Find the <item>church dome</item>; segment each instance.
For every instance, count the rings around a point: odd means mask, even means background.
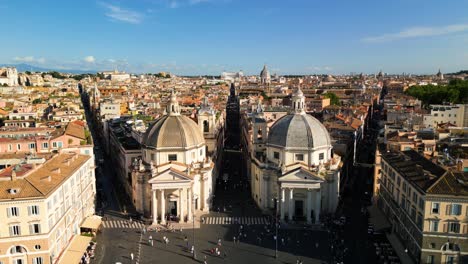
[[[267,143],[269,146],[290,149],[307,149],[325,147],[331,147],[331,142],[330,137],[324,125],[319,120],[305,113],[305,98],[303,93],[299,87],[292,95],[292,110],[290,114],[284,116],[276,121],[272,126],[269,131],[268,139]]]
[[[331,142],[329,134],[324,125],[317,119],[307,114],[290,114],[285,116],[284,116],[275,122],[270,129],[267,142],[270,146],[283,148],[296,149],[306,149],[325,147],[331,147]]]
[[[189,118],[180,114],[180,110],[174,91],[171,96],[171,99],[167,107],[167,114],[161,117],[151,124],[144,136],[143,141],[143,145],[148,148],[154,148],[159,149],[163,148],[178,149],[188,149],[201,146],[205,144],[204,138],[197,124]]]
[[[268,70],[266,65],[265,64],[260,74],[260,77],[265,78],[270,78],[270,74],[269,70]]]

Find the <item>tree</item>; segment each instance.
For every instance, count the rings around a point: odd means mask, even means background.
[[[412,86],[404,92],[409,95],[417,98],[422,101],[423,105],[426,106],[432,104],[455,103],[453,104],[464,103],[468,103],[468,81],[458,80],[451,80],[448,85],[418,85]]]
[[[39,104],[43,101],[42,100],[41,98],[37,98],[33,100],[32,103],[33,104]]]
[[[340,105],[340,99],[336,94],[331,92],[328,92],[324,94],[325,99],[326,98],[329,98],[330,100],[330,104],[333,105]]]

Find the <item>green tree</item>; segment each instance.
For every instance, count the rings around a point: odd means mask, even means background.
[[[330,100],[330,104],[333,105],[340,105],[340,99],[336,94],[331,92],[328,92],[324,94],[325,99],[326,98],[329,98]]]

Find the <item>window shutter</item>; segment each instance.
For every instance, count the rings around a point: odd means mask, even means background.
[[[13,228],[14,227],[10,226],[9,227],[10,236],[13,236]]]
[[[38,216],[40,213],[40,207],[38,206],[36,206],[36,212]]]
[[[449,224],[445,223],[443,225],[443,232],[447,233],[448,231],[448,225]]]
[[[34,225],[32,224],[29,225],[30,234],[34,234]]]
[[[8,218],[11,217],[11,208],[6,208],[7,212],[7,216]]]
[[[28,207],[28,215],[30,216],[32,213],[32,206],[28,206],[27,209]]]
[[[468,232],[467,228],[468,230],[468,226],[466,223],[463,227],[462,235],[463,234],[467,234]]]
[[[451,206],[449,203],[446,207],[446,215],[450,215],[451,213]]]

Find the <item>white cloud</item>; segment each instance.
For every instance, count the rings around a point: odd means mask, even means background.
[[[94,56],[86,56],[83,60],[88,63],[94,63],[95,61],[95,60]]]
[[[142,22],[144,17],[142,13],[128,9],[122,8],[122,7],[106,3],[101,2],[100,4],[105,7],[108,11],[104,14],[113,20],[129,23],[134,24],[138,24]]]
[[[176,1],[170,1],[169,6],[171,8],[178,8],[179,7],[179,3]]]
[[[37,59],[33,56],[17,57],[19,56],[13,58],[13,60],[17,62],[30,63],[37,63],[42,64],[46,62],[45,58],[37,58]]]
[[[455,24],[451,25],[436,27],[413,27],[405,29],[397,33],[385,34],[379,36],[367,37],[362,39],[362,41],[367,42],[383,42],[409,38],[424,37],[433,36],[446,35],[466,31],[468,30],[468,24]]]
[[[326,66],[325,65],[324,70],[329,71],[333,70],[332,69],[332,67]]]

